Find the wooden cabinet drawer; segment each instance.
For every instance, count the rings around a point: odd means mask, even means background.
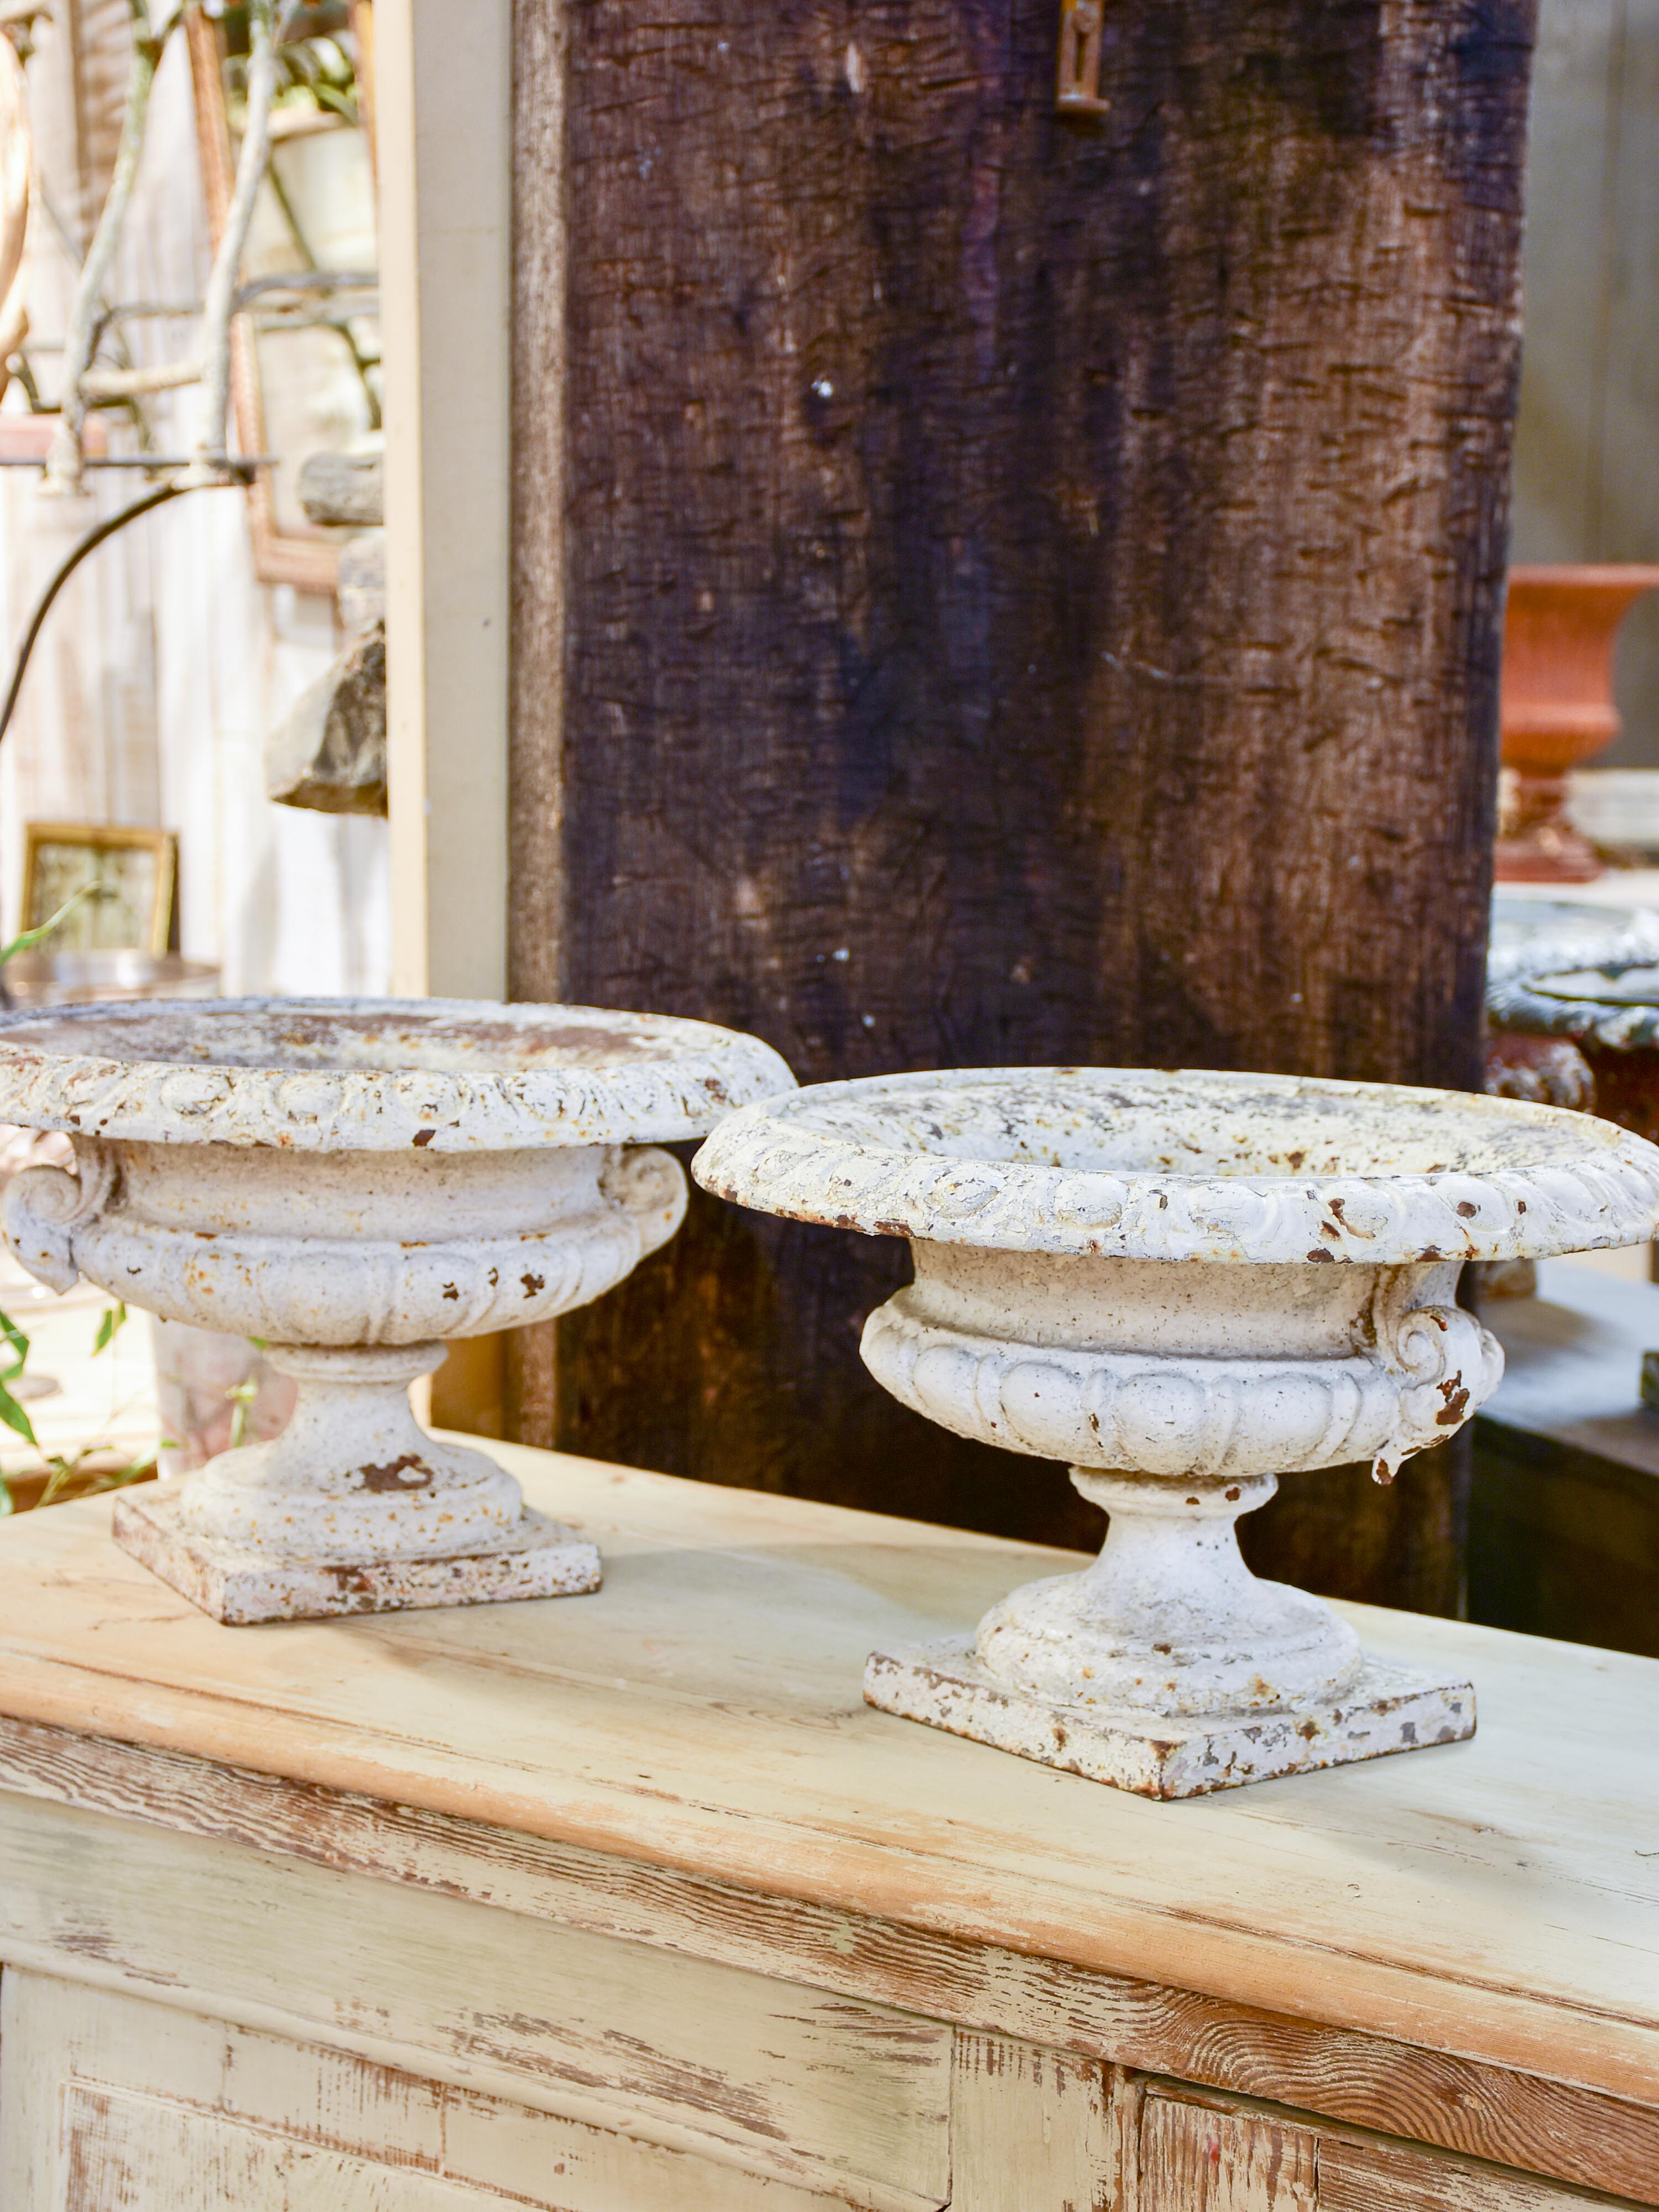
[[[227,2025],[119,1994],[8,1969],[0,1985],[4,2065],[0,2070],[0,2200],[10,2212],[483,2212],[510,2205],[541,2212],[833,2212],[836,2199],[693,2155],[319,2048]]]
[[[1255,2109],[1229,2108],[1221,2100],[1193,2100],[1159,2090],[1146,2094],[1140,2114],[1139,2212],[1606,2212],[1616,2201],[1468,2159]]]
[[[949,2198],[952,2033],[946,2026],[638,1942],[616,1940],[482,1904],[0,1792],[0,1961],[143,1992],[171,1988],[181,2008],[348,2051],[376,2064],[682,2150],[879,2212],[929,2212]]]

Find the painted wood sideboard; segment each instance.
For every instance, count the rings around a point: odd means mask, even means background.
[[[1382,1612],[1355,1614],[1376,1647],[1473,1674],[1481,1714],[1473,1742],[1175,1804],[1152,1803],[866,1709],[858,1686],[867,1648],[962,1625],[1048,1555],[973,1536],[505,1448],[532,1502],[584,1525],[606,1553],[602,1593],[532,1604],[237,1630],[215,1626],[109,1544],[107,1500],[29,1515],[0,1528],[0,2202],[12,2212],[482,2212],[501,2204],[581,2212],[1556,2212],[1616,2199],[1659,2204],[1659,1663]]]

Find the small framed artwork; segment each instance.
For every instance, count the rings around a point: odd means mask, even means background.
[[[176,837],[163,829],[31,822],[25,828],[21,929],[37,928],[70,902],[76,902],[51,939],[55,950],[136,949],[160,955],[168,949],[176,873]]]

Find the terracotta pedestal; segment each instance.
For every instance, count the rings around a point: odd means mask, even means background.
[[[1622,727],[1612,694],[1613,647],[1622,618],[1634,601],[1659,586],[1659,565],[1551,565],[1517,566],[1510,571],[1500,703],[1501,760],[1515,774],[1495,854],[1498,881],[1583,882],[1597,878],[1603,871],[1595,850],[1565,816],[1568,773],[1612,744]]]

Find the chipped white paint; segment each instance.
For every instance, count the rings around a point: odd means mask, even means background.
[[[1217,1482],[1367,1459],[1389,1480],[1403,1457],[1445,1438],[1451,1401],[1457,1422],[1496,1387],[1501,1372],[1496,1340],[1455,1304],[1456,1263],[1340,1270],[1267,1264],[1242,1276],[1230,1263],[1139,1261],[1004,1254],[916,1240],[916,1280],[869,1318],[861,1348],[865,1362],[896,1397],[958,1433],[1052,1459]]]
[[[793,1086],[781,1058],[757,1039],[701,1022],[590,1008],[450,1000],[392,1000],[292,998],[93,1006],[0,1020],[0,1118],[25,1126],[136,1142],[270,1146],[309,1152],[428,1150],[435,1152],[682,1140],[702,1135],[730,1109]]]
[[[869,1318],[861,1348],[867,1366],[899,1400],[958,1434],[1071,1464],[1078,1487],[1110,1515],[1105,1548],[1090,1570],[1018,1589],[984,1618],[973,1644],[874,1655],[866,1681],[872,1704],[1132,1789],[1174,1796],[1469,1735],[1474,1722],[1469,1685],[1376,1671],[1349,1626],[1317,1598],[1251,1576],[1237,1547],[1236,1520],[1273,1495],[1278,1474],[1365,1460],[1388,1481],[1403,1457],[1454,1434],[1501,1379],[1497,1341],[1454,1301],[1462,1259],[1537,1255],[1650,1236],[1659,1221],[1659,1150],[1599,1121],[1512,1102],[1380,1086],[1220,1073],[1064,1069],[896,1077],[813,1088],[734,1115],[697,1155],[697,1180],[738,1203],[912,1240],[916,1279]]]
[[[1649,1236],[1659,1196],[1659,1151],[1612,1125],[1539,1107],[1421,1089],[1222,1073],[1014,1068],[950,1074],[924,1073],[813,1086],[786,1102],[735,1117],[698,1158],[698,1179],[722,1196],[768,1211],[862,1231],[1020,1251],[1158,1259],[1302,1262],[1314,1255],[1389,1266],[1437,1259],[1501,1259],[1621,1245]]]
[[[112,1534],[123,1548],[207,1613],[227,1625],[449,1607],[584,1593],[599,1587],[602,1564],[597,1547],[562,1523],[525,1509],[507,1534],[477,1553],[427,1559],[380,1559],[357,1565],[277,1556],[193,1530],[178,1496],[163,1486],[125,1494],[116,1501]]]
[[[865,1698],[874,1706],[1144,1796],[1170,1800],[1466,1738],[1474,1732],[1474,1691],[1467,1680],[1434,1680],[1422,1673],[1367,1658],[1346,1690],[1267,1712],[1251,1710],[1148,1721],[1145,1715],[1117,1715],[1024,1692],[994,1675],[976,1654],[971,1637],[871,1656],[865,1674]]]
[[[59,1290],[82,1275],[164,1318],[270,1340],[271,1359],[300,1382],[291,1425],[277,1440],[222,1454],[169,1498],[125,1501],[117,1537],[165,1578],[223,1619],[246,1620],[552,1594],[598,1584],[599,1554],[585,1539],[525,1515],[516,1482],[483,1453],[435,1443],[412,1419],[407,1384],[439,1364],[445,1340],[546,1320],[601,1296],[675,1231],[686,1205],[684,1174],[671,1155],[628,1141],[700,1133],[732,1104],[789,1085],[785,1064],[758,1042],[699,1024],[565,1007],[319,1001],[178,1003],[78,1010],[0,1020],[0,1112],[26,1125],[70,1131],[79,1173],[36,1168],[15,1177],[5,1195],[6,1238],[22,1265]]]

